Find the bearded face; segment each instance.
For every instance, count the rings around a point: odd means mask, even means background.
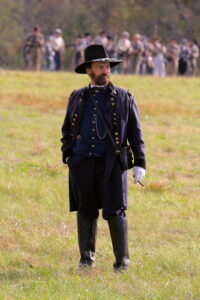
[[[108,84],[110,80],[110,64],[107,62],[93,62],[90,67],[86,69],[87,73],[90,77],[91,79],[91,83],[95,85],[99,85],[99,86]]]

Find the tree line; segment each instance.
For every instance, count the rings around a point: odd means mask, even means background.
[[[184,37],[198,39],[200,35],[200,24],[199,20],[200,10],[200,0],[168,0],[164,1],[156,0],[62,0],[0,0],[0,68],[22,68],[23,64],[23,42],[25,37],[35,24],[39,24],[45,36],[51,35],[55,28],[62,28],[63,32],[63,36],[67,45],[72,44],[75,38],[80,34],[87,32],[94,33],[105,30],[111,35],[119,36],[123,30],[127,30],[132,34],[136,32],[141,32],[147,36],[158,37],[165,42],[172,37],[179,39]],[[66,50],[65,61],[65,67],[71,66],[70,59],[73,50],[69,46]]]

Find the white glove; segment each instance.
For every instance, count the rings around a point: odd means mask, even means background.
[[[133,167],[133,171],[134,183],[136,184],[145,177],[146,171],[144,168],[136,166]]]
[[[69,158],[68,156],[65,160],[66,163],[68,163]]]

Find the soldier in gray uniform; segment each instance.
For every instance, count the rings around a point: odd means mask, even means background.
[[[164,55],[166,51],[166,50],[165,46],[161,44],[158,38],[156,38],[152,41],[153,47],[153,62],[154,64],[153,75],[157,76],[161,76],[161,77],[165,76],[166,72],[165,71],[165,59]]]
[[[122,61],[121,68],[119,68],[120,73],[127,74],[130,68],[130,56],[132,52],[132,49],[131,42],[129,38],[129,33],[126,31],[125,30],[122,34],[121,38],[119,40],[116,45],[116,50],[118,58],[123,60]]]
[[[79,34],[74,43],[74,60],[75,66],[76,66],[82,63],[84,59],[84,52],[83,37],[80,35]]]
[[[176,39],[174,39],[174,38],[170,40],[167,46],[166,53],[166,60],[167,58],[166,65],[166,69],[167,75],[172,76],[176,76],[178,73],[179,59],[180,51],[180,47]]]
[[[151,41],[145,36],[143,36],[142,39],[142,41],[144,49],[142,57],[142,64],[140,68],[140,73],[143,75],[148,74],[152,74],[154,69],[153,54],[153,45]]]
[[[189,69],[190,69],[189,66],[190,62],[189,62],[191,50],[190,49],[189,41],[187,39],[183,39],[180,45],[180,49],[179,66],[179,70],[178,70],[180,75],[188,75]]]
[[[132,50],[133,56],[133,70],[134,74],[140,74],[141,68],[143,62],[144,46],[142,41],[141,40],[141,35],[137,33],[138,34],[135,34],[133,39],[132,46],[133,52]]]
[[[197,75],[196,74],[197,68],[197,61],[199,57],[199,46],[198,48],[196,40],[191,40],[190,43],[190,49],[189,66],[189,70],[188,75],[193,76]]]
[[[41,69],[43,59],[44,51],[44,47],[45,43],[43,34],[41,33],[40,28],[37,24],[35,27],[34,25],[33,31],[29,34],[27,36],[25,40],[24,47],[26,50],[25,62],[26,62],[27,69],[31,70],[40,71]]]

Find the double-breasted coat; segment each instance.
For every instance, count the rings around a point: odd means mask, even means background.
[[[138,111],[134,96],[128,91],[118,86],[114,85],[110,82],[109,85],[109,95],[107,104],[105,108],[104,117],[118,147],[124,146],[129,143],[133,152],[134,158],[134,165],[146,168],[145,155],[145,147],[140,124],[139,112]],[[102,206],[105,211],[113,211],[123,207],[127,210],[127,171],[122,171],[116,154],[113,146],[109,138],[108,139],[105,162],[105,172],[103,188],[103,201]],[[66,158],[72,154],[73,145],[76,143],[76,138],[78,134],[84,109],[84,103],[87,97],[89,86],[87,86],[74,91],[71,95],[68,102],[66,114],[62,128],[62,137],[61,139],[62,145],[61,149],[63,153],[63,162],[66,163]],[[78,211],[77,202],[72,191],[70,191],[70,211]]]

